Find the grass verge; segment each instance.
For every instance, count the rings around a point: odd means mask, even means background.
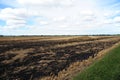
[[[78,74],[78,75],[73,78],[73,80],[120,80],[120,44],[119,46],[110,51],[109,52],[109,53],[104,56],[101,60],[97,61],[89,67],[82,72]]]

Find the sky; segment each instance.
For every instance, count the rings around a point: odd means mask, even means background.
[[[0,0],[0,35],[77,35],[96,34],[120,34],[120,0]]]

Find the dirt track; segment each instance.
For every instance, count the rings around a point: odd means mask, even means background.
[[[74,38],[58,40],[54,40],[36,41],[37,40],[33,41],[32,40],[27,42],[28,41],[1,41],[0,46],[0,79],[5,80],[16,80],[14,79],[23,80],[29,80],[29,79],[33,80],[39,78],[46,77],[44,76],[57,75],[61,70],[66,69],[71,64],[77,61],[81,61],[87,59],[91,56],[93,57],[100,51],[104,49],[108,48],[112,46],[116,43],[120,41],[120,38],[118,37],[106,37],[88,38],[83,39],[81,38],[76,38],[76,37]]]

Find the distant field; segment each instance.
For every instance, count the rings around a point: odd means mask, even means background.
[[[46,36],[38,37],[40,36],[34,37],[35,36],[31,37],[0,37],[0,79],[3,80],[16,80],[14,79],[21,80],[65,80],[70,80],[73,75],[78,68],[75,65],[79,65],[79,62],[82,62],[89,59],[90,57],[92,58],[96,57],[99,52],[105,49],[109,48],[120,41],[120,37],[118,36]],[[71,70],[74,68],[75,70]]]
[[[100,61],[98,61],[92,65],[87,69],[85,70],[81,73],[76,76],[73,80],[120,80],[120,44],[118,47],[108,52],[108,54],[103,57]]]

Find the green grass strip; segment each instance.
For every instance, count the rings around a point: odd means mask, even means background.
[[[77,75],[77,76],[72,79],[75,80],[120,80],[120,44],[119,46],[112,50],[101,59],[102,60],[97,61],[89,67],[82,72]]]

